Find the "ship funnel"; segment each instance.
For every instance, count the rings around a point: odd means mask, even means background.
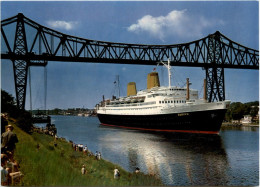
[[[207,100],[207,82],[205,78],[204,81],[204,87],[203,98],[206,102]]]
[[[189,82],[189,78],[187,78],[186,81],[187,86],[186,91],[186,100],[190,100],[190,92],[189,87],[190,83]]]
[[[137,94],[136,87],[136,83],[134,82],[129,82],[127,86],[127,96],[136,95]]]
[[[159,76],[158,77],[158,72],[152,72],[148,74],[147,79],[147,89],[150,89],[154,87],[160,87]]]

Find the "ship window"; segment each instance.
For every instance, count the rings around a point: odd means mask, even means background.
[[[170,102],[173,103],[173,101]]]
[[[164,101],[161,102],[164,103]]]
[[[161,101],[159,101],[159,104],[161,104]]]
[[[178,104],[178,99],[177,102]]]

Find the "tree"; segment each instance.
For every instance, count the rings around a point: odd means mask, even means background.
[[[244,103],[237,102],[231,103],[229,108],[228,109],[225,115],[225,120],[230,121],[233,119],[236,120],[240,120],[245,115],[249,115],[253,117],[255,117],[258,113],[259,107],[259,101],[255,101],[242,104]]]
[[[257,116],[255,115],[257,115],[259,110],[258,106],[252,106],[250,112],[250,116],[253,118]]]
[[[234,102],[236,103],[233,103],[231,110],[232,110],[232,114],[230,115],[232,115],[232,119],[237,120],[241,121],[240,120],[242,117],[243,119],[243,115],[245,114],[245,109],[246,109],[244,105],[245,104],[243,104],[239,102]]]
[[[28,133],[29,133],[32,127],[33,127],[31,114],[23,109],[18,109],[15,102],[14,98],[8,93],[5,91],[1,89],[1,106],[2,104],[1,111],[4,113],[8,113],[10,117],[16,118],[17,120],[17,126],[18,126],[23,130]],[[2,131],[2,128],[1,129]]]
[[[15,104],[15,102],[14,97],[5,91],[1,89],[1,112],[4,113],[8,113],[13,110],[14,110]]]

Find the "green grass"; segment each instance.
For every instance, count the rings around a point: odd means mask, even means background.
[[[15,158],[20,164],[20,170],[24,175],[22,182],[22,185],[29,186],[130,186],[151,186],[149,185],[157,186],[162,185],[161,181],[153,176],[141,173],[137,175],[126,171],[119,166],[102,159],[98,161],[93,157],[86,156],[81,152],[76,152],[72,149],[71,144],[64,140],[56,140],[57,147],[53,146],[55,141],[53,137],[47,135],[35,133],[30,135],[26,133],[13,124],[14,126],[14,132],[17,134],[19,141],[16,145]],[[119,179],[113,179],[113,171],[116,166],[120,170],[121,175]],[[81,173],[81,168],[83,164],[86,166],[87,174],[83,175]],[[40,150],[36,148],[37,144],[40,144]]]

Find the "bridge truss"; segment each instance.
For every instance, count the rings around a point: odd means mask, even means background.
[[[147,65],[156,65],[160,61],[167,61],[169,58],[172,66],[179,66],[200,67],[204,68],[206,72],[207,88],[207,98],[209,102],[225,100],[224,73],[224,68],[255,69],[259,69],[259,51],[241,45],[229,39],[218,31],[199,40],[181,44],[165,45],[148,45],[138,44],[116,43],[92,40],[82,38],[68,35],[43,26],[39,24],[19,13],[18,15],[1,21],[1,35],[2,39],[1,48],[1,59],[10,59],[13,63],[15,85],[17,106],[23,110],[25,106],[25,100],[28,69],[29,66],[46,66],[48,61],[105,63],[124,64]],[[4,48],[6,51],[2,52]]]

